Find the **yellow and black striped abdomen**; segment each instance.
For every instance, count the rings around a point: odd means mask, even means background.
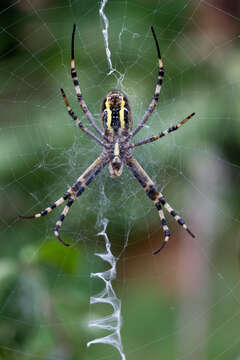
[[[127,97],[121,92],[117,90],[113,90],[107,94],[102,103],[101,110],[101,123],[104,130],[105,134],[118,135],[127,135],[132,128],[132,119],[131,112]]]

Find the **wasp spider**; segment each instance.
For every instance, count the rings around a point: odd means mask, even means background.
[[[131,150],[136,147],[155,141],[178,129],[194,115],[193,113],[180,122],[166,130],[155,135],[136,142],[130,142],[135,135],[142,129],[157,105],[162,84],[164,72],[158,41],[153,27],[151,27],[157,50],[159,70],[154,96],[150,104],[136,128],[132,131],[132,115],[129,103],[127,97],[120,90],[113,90],[109,92],[103,100],[101,107],[100,122],[101,120],[101,130],[97,125],[82,96],[75,67],[74,54],[74,42],[76,26],[74,24],[72,35],[72,47],[71,74],[77,97],[80,106],[85,116],[94,130],[96,131],[97,135],[87,128],[73,111],[70,106],[63,89],[61,91],[67,110],[70,116],[81,130],[92,138],[102,146],[103,150],[101,154],[65,193],[65,194],[51,205],[35,215],[27,217],[20,216],[25,219],[37,218],[47,215],[54,209],[66,201],[67,202],[54,228],[54,234],[63,245],[70,245],[62,240],[59,234],[59,230],[70,208],[76,199],[84,192],[87,187],[108,163],[111,178],[119,177],[122,173],[123,167],[125,163],[143,188],[146,194],[153,202],[159,214],[164,234],[164,240],[159,248],[152,253],[155,254],[159,253],[169,240],[170,232],[164,215],[163,208],[193,237],[195,237],[183,220],[168,203],[161,192],[157,189],[154,183],[141,166],[132,155]]]

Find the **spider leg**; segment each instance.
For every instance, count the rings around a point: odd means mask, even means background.
[[[163,194],[157,190],[156,186],[144,170],[136,160],[131,156],[127,157],[129,158],[125,158],[125,162],[136,178],[142,186],[148,197],[152,200],[158,211],[161,221],[163,228],[164,234],[165,236],[164,241],[160,248],[153,252],[153,254],[157,254],[165,246],[169,239],[170,234],[162,209],[162,205],[166,209],[182,227],[195,239],[195,236],[189,229],[185,222],[167,202],[163,196]]]
[[[170,128],[154,136],[152,136],[136,142],[132,144],[130,144],[129,148],[131,148],[145,144],[155,141],[161,138],[178,129],[185,123],[195,115],[195,113],[193,113],[191,114],[183,120],[175,125],[170,127]]]
[[[70,246],[71,245],[67,243],[63,240],[61,238],[59,234],[59,230],[62,225],[62,223],[68,212],[73,203],[76,199],[76,196],[71,196],[71,198],[67,203],[67,204],[64,208],[64,209],[61,214],[61,215],[58,220],[53,230],[54,232],[54,234],[61,243],[66,246]]]
[[[74,51],[74,43],[76,27],[76,25],[75,23],[73,27],[72,38],[72,50],[71,69],[71,74],[77,97],[78,101],[83,112],[89,122],[99,135],[101,136],[103,135],[102,132],[95,122],[93,117],[86,104],[82,97],[81,89],[80,88],[77,73],[75,68]]]
[[[64,195],[48,207],[42,210],[41,212],[31,216],[20,216],[21,219],[29,219],[38,218],[44,216],[48,214],[54,209],[60,205],[76,193],[86,181],[86,179],[92,178],[90,177],[92,176],[96,176],[97,172],[98,174],[98,169],[101,169],[104,165],[105,167],[105,162],[109,162],[107,154],[103,152],[86,170],[77,180],[67,191]]]
[[[158,254],[165,246],[167,243],[170,237],[170,232],[165,218],[164,213],[160,204],[158,206],[156,205],[159,215],[161,222],[162,227],[164,232],[164,240],[161,246],[151,254],[155,255]]]
[[[62,88],[60,89],[64,100],[68,113],[72,118],[75,122],[78,127],[84,132],[90,136],[101,145],[104,146],[103,142],[93,133],[88,129],[86,128],[82,122],[73,111],[70,106],[64,91]]]
[[[110,160],[106,157],[99,165],[99,166],[94,169],[94,171],[89,172],[88,176],[84,176],[84,174],[80,177],[76,183],[77,185],[78,183],[77,191],[73,194],[72,194],[70,199],[67,203],[62,212],[54,228],[54,233],[57,238],[63,245],[67,246],[71,245],[62,240],[59,234],[59,230],[64,220],[67,215],[69,210],[73,203],[84,191],[87,187],[94,179],[97,175],[106,165],[109,161]]]
[[[153,27],[151,26],[152,33],[154,38],[157,50],[158,58],[159,70],[158,75],[157,82],[153,99],[138,125],[137,126],[129,137],[132,137],[136,135],[138,131],[142,128],[154,110],[158,102],[162,84],[164,74],[164,70],[160,52],[158,41]]]
[[[38,218],[42,216],[44,216],[48,214],[54,209],[59,206],[72,195],[70,194],[72,193],[68,192],[64,194],[63,197],[62,197],[57,200],[52,204],[48,207],[43,210],[39,213],[29,216],[24,216],[20,215],[19,217],[22,219],[29,219]]]

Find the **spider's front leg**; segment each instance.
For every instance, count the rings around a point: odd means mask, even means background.
[[[163,242],[159,249],[155,250],[153,253],[154,255],[160,252],[167,243],[169,239],[170,235],[169,229],[167,225],[165,217],[162,209],[162,205],[186,231],[195,239],[195,236],[189,229],[182,218],[178,215],[174,209],[169,205],[163,196],[163,194],[157,190],[156,186],[144,170],[136,160],[131,156],[125,157],[125,161],[127,165],[133,174],[142,186],[148,197],[152,200],[158,211],[163,229],[165,237]]]
[[[74,50],[74,43],[76,27],[75,23],[73,27],[72,38],[72,45],[71,50],[72,48],[71,65],[71,75],[76,93],[78,101],[83,112],[85,116],[88,120],[89,122],[99,135],[102,136],[102,132],[98,126],[97,125],[91,113],[82,96],[82,94],[79,83],[78,78],[77,72],[75,67]]]
[[[157,81],[153,98],[146,112],[145,113],[137,126],[129,136],[128,139],[135,136],[139,130],[141,130],[144,125],[147,121],[156,107],[158,103],[160,93],[162,85],[164,74],[164,70],[158,42],[153,26],[151,26],[152,33],[155,41],[157,51],[158,59],[158,66],[159,68]]]

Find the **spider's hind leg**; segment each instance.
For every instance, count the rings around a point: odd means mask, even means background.
[[[173,216],[176,222],[184,228],[191,236],[191,237],[195,238],[195,236],[185,223],[183,219],[178,214],[168,203],[163,196],[163,194],[162,193],[157,191],[158,195],[157,196],[157,200],[156,205],[159,204],[163,205],[165,209],[169,212],[169,214]]]
[[[72,196],[70,200],[68,201],[61,214],[61,215],[58,220],[53,230],[54,232],[54,234],[61,243],[66,246],[67,246],[71,245],[67,243],[60,237],[59,230],[62,225],[63,221],[67,215],[69,210],[73,203],[76,199],[76,197],[80,195],[81,192],[83,192],[84,188],[83,188],[80,193],[78,190],[77,194],[79,195],[75,196]]]
[[[158,211],[165,236],[164,242],[159,249],[153,252],[153,254],[157,254],[165,246],[169,239],[170,235],[169,229],[167,225],[163,211],[162,206],[173,216],[176,222],[180,225],[194,238],[196,237],[190,230],[183,220],[176,212],[167,202],[163,196],[161,192],[160,193],[153,182],[144,170],[136,160],[131,156],[125,160],[128,167],[129,167],[133,174],[142,186],[148,197],[152,200]]]
[[[95,178],[100,172],[107,164],[109,161],[108,155],[106,153],[102,153],[78,179],[74,186],[75,192],[71,194],[71,196],[63,210],[53,230],[54,234],[61,243],[66,246],[70,245],[61,239],[59,232],[63,222],[67,215],[70,209],[70,208],[74,202],[85,190],[88,186]]]
[[[158,211],[160,218],[162,226],[164,233],[164,240],[162,244],[159,249],[156,250],[151,254],[155,255],[157,254],[164,248],[168,241],[170,237],[170,232],[165,218],[164,213],[160,204],[155,204],[156,207]]]
[[[98,158],[89,166],[71,187],[67,191],[64,196],[60,198],[50,206],[41,211],[41,212],[31,216],[20,216],[20,218],[25,219],[29,219],[38,218],[46,215],[54,209],[60,205],[66,200],[69,199],[61,214],[61,215],[54,228],[54,233],[60,242],[66,246],[69,246],[69,244],[65,243],[61,238],[59,234],[59,230],[71,206],[76,199],[76,198],[80,196],[87,187],[94,179],[99,173],[106,165],[109,161],[109,157],[107,153],[102,152]]]

